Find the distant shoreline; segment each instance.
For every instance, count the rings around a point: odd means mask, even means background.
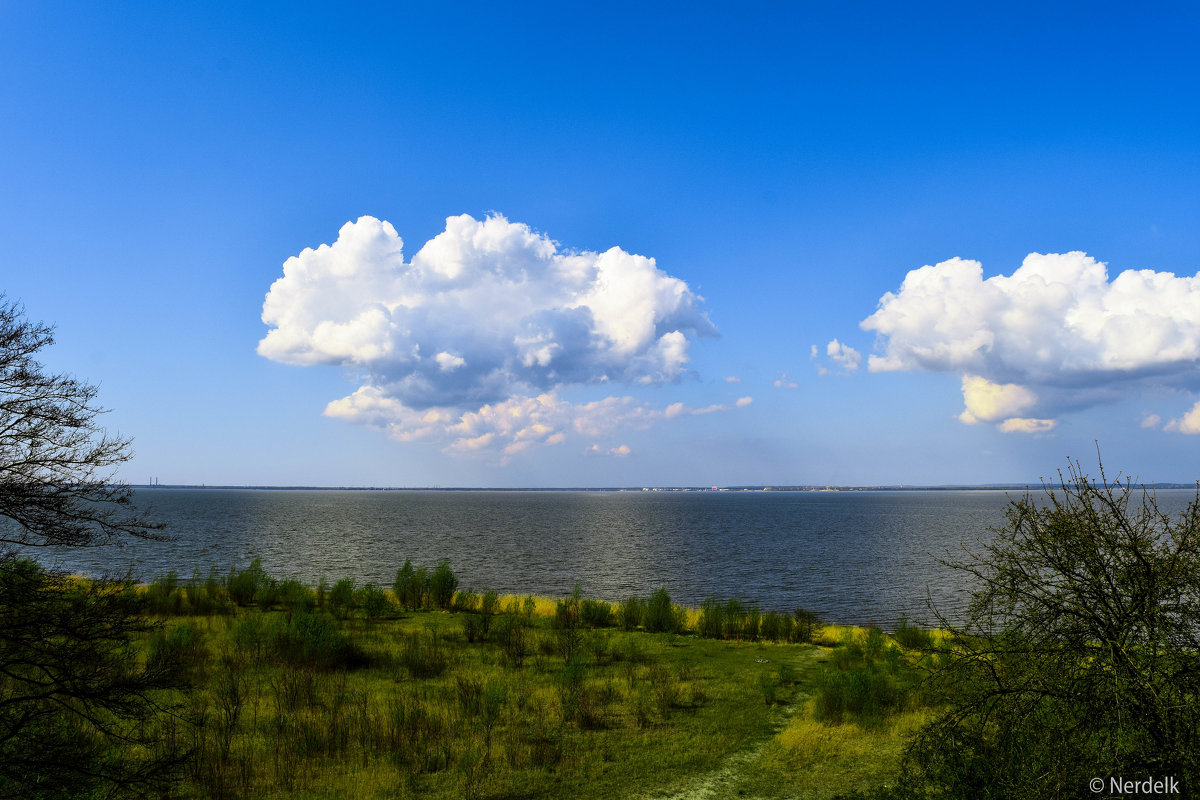
[[[1040,491],[1045,484],[1039,481],[1023,484],[935,485],[826,486],[780,485],[709,487],[690,486],[630,487],[453,487],[431,486],[405,487],[343,486],[302,486],[174,484],[129,484],[130,488],[140,490],[167,489],[301,491],[468,492],[582,492],[605,493],[685,493],[806,492],[812,493],[892,491],[896,492],[931,491]],[[1134,484],[1134,488],[1159,489],[1196,489],[1196,483],[1153,483],[1149,484]]]

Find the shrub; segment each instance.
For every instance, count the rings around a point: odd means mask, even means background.
[[[465,616],[463,623],[463,631],[467,642],[472,643],[483,638],[484,634],[482,627],[480,616],[470,614]]]
[[[619,605],[619,615],[622,628],[627,631],[634,630],[643,624],[645,613],[645,603],[636,597],[629,597]]]
[[[415,571],[410,560],[406,560],[403,566],[397,570],[396,576],[393,585],[393,591],[399,605],[405,609],[413,608],[410,604],[411,585],[415,574]]]
[[[572,660],[577,652],[582,642],[581,619],[581,607],[580,588],[577,584],[572,595],[557,602],[555,617],[553,623],[558,643],[558,648],[563,658],[568,661]]]
[[[172,570],[165,576],[156,577],[147,588],[144,600],[148,611],[153,614],[166,615],[175,615],[185,613],[190,610],[190,604],[180,587],[178,574]]]
[[[331,612],[340,619],[345,619],[351,612],[355,605],[355,580],[348,578],[342,578],[335,583],[329,593],[328,604]]]
[[[229,610],[216,568],[212,567],[206,578],[198,568],[194,568],[192,578],[184,588],[188,604],[193,614],[205,614],[224,613]]]
[[[603,601],[584,599],[581,603],[581,618],[583,623],[591,627],[610,627],[613,623],[613,610],[611,604]]]
[[[499,596],[494,590],[489,590],[483,594],[480,603],[480,625],[482,638],[486,638],[489,634],[491,629],[493,616],[497,613],[499,605]]]
[[[233,624],[231,636],[237,654],[256,658],[261,657],[267,644],[265,640],[265,617],[261,615],[248,615],[237,618]]]
[[[743,623],[743,636],[750,641],[758,641],[760,633],[760,627],[762,616],[760,611],[756,606],[752,606],[747,613]]]
[[[673,632],[678,630],[680,626],[679,617],[671,603],[669,594],[665,588],[660,588],[653,593],[647,603],[645,618],[645,628],[651,632]]]
[[[916,673],[901,673],[898,657],[900,651],[894,646],[887,647],[880,632],[875,643],[869,633],[865,648],[850,639],[833,651],[833,667],[826,667],[818,674],[814,699],[814,717],[819,720],[838,723],[849,719],[865,725],[878,725],[889,715],[903,709],[917,681]]]
[[[479,595],[472,590],[466,589],[456,593],[452,604],[455,611],[464,612],[474,612],[479,602]]]
[[[931,650],[933,646],[933,637],[930,631],[909,624],[907,617],[902,617],[899,622],[895,631],[892,636],[900,645],[909,650]]]
[[[159,628],[150,639],[147,661],[150,669],[171,675],[181,686],[191,686],[203,673],[203,669],[208,659],[208,650],[205,644],[203,631],[190,625],[175,625],[169,630]]]
[[[265,610],[274,607],[280,600],[282,595],[277,580],[264,574],[258,584],[254,592],[254,602]]]
[[[458,585],[458,579],[451,568],[448,560],[443,559],[438,564],[429,579],[429,593],[435,605],[443,609],[449,609]]]
[[[413,678],[422,679],[440,676],[450,666],[450,657],[446,650],[438,641],[436,636],[426,637],[416,631],[404,636],[400,650],[400,664],[405,667]]]
[[[723,616],[725,624],[725,638],[740,639],[743,634],[746,610],[744,605],[739,599],[729,599],[726,603],[723,612]]]
[[[798,643],[811,643],[819,636],[822,626],[819,616],[814,612],[798,608],[794,610],[793,617],[792,635],[791,640]]]
[[[232,569],[228,578],[226,588],[231,598],[240,606],[245,606],[252,603],[261,583],[265,581],[267,576],[261,565],[261,558],[255,558],[247,569],[239,571]]]
[[[577,583],[571,595],[556,602],[555,616],[553,626],[559,629],[574,629],[579,627],[582,615],[581,608],[581,589]]]
[[[485,615],[492,615],[498,612],[499,608],[499,596],[497,592],[493,590],[488,590],[482,595],[480,609],[481,613]]]
[[[309,667],[326,670],[345,669],[355,669],[370,666],[371,658],[355,641],[340,631],[336,622],[328,613],[312,612],[299,608],[286,618],[284,624],[276,629],[275,650],[285,663],[295,667]]]
[[[389,599],[384,591],[372,583],[367,583],[358,593],[358,603],[363,609],[368,618],[374,620],[378,619],[386,614],[390,605]]]
[[[527,623],[523,618],[515,616],[505,616],[499,621],[497,635],[506,664],[520,668],[528,651]]]
[[[762,617],[761,628],[761,636],[764,640],[777,641],[783,638],[782,633],[782,619],[779,614],[773,611],[769,611]]]
[[[317,604],[313,593],[298,580],[294,579],[287,579],[279,582],[278,589],[281,603],[288,607],[302,605],[309,610]]]
[[[1200,783],[1200,535],[1200,491],[1176,519],[1160,512],[1153,494],[1128,483],[1109,483],[1101,467],[1100,480],[1092,481],[1075,462],[1040,499],[1028,495],[1010,502],[1006,524],[954,566],[976,582],[964,623],[939,620],[951,635],[934,682],[948,711],[920,732],[908,753],[910,776],[939,787],[941,798],[996,796],[1023,798],[1078,795],[1094,776],[1170,775],[1192,794]]]
[[[429,588],[429,580],[428,571],[423,567],[419,569],[414,568],[410,560],[406,560],[403,566],[397,573],[393,588],[397,600],[403,608],[410,610],[419,609],[424,607]]]
[[[700,636],[715,639],[725,638],[725,624],[724,605],[714,598],[706,598],[701,607],[698,624],[698,632]]]

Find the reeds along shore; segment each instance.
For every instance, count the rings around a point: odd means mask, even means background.
[[[875,784],[897,760],[903,736],[927,718],[927,699],[920,696],[917,650],[932,634],[901,623],[893,637],[874,629],[823,625],[811,612],[763,612],[739,601],[708,601],[696,610],[674,604],[665,590],[615,603],[582,597],[579,589],[564,599],[463,590],[447,562],[426,569],[404,564],[390,588],[344,580],[312,586],[270,577],[257,561],[243,569],[194,575],[189,581],[170,574],[132,589],[162,624],[144,643],[148,659],[171,664],[182,681],[172,701],[180,712],[165,723],[161,746],[185,753],[179,778],[168,792],[181,797],[624,797],[688,790],[735,756],[741,766],[722,780],[763,797],[792,796],[798,786],[814,798]]]

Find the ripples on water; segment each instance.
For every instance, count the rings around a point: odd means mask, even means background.
[[[952,617],[964,606],[968,589],[960,575],[938,564],[935,557],[953,554],[1003,523],[1009,496],[1001,491],[960,491],[643,493],[637,492],[488,492],[150,489],[137,492],[137,502],[166,524],[175,541],[57,552],[53,560],[62,568],[93,574],[132,574],[143,581],[172,569],[187,577],[194,567],[227,569],[260,557],[269,574],[315,583],[323,576],[389,585],[405,559],[430,566],[447,557],[466,588],[562,596],[581,583],[585,595],[616,600],[666,587],[676,602],[697,606],[707,597],[739,597],[768,609],[810,608],[837,622],[893,624],[900,616],[930,622],[926,596]],[[1192,492],[1159,492],[1164,509],[1182,507]]]

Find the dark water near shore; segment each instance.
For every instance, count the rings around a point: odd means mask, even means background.
[[[616,600],[665,586],[675,601],[696,606],[707,597],[738,597],[778,611],[801,607],[817,611],[833,622],[893,624],[901,615],[928,622],[927,594],[941,611],[953,615],[964,606],[968,588],[962,577],[934,560],[987,535],[989,526],[1002,525],[1009,496],[1001,491],[939,491],[704,493],[343,491],[139,489],[136,501],[166,523],[175,541],[40,554],[43,560],[76,572],[114,575],[129,572],[142,581],[173,569],[188,578],[193,568],[244,566],[257,556],[271,575],[309,581],[347,577],[389,585],[406,558],[427,566],[447,557],[466,588],[564,596],[579,582],[585,595]],[[1159,491],[1163,511],[1182,508],[1193,491]]]

